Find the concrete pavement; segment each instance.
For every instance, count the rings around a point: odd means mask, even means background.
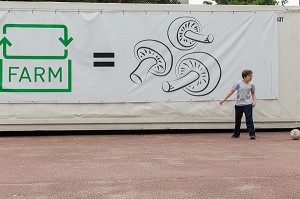
[[[257,140],[250,140],[246,133],[242,134],[240,139],[231,139],[229,133],[171,134],[122,135],[29,136],[21,137],[0,137],[0,199],[72,199],[76,198],[97,199],[141,198],[145,199],[170,198],[174,199],[201,198],[207,199],[260,198],[300,198],[300,140],[291,140],[288,132],[260,132]]]

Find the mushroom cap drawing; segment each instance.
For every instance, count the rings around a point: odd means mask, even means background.
[[[136,68],[130,75],[130,79],[134,82],[138,84],[142,83],[145,79],[148,73],[150,73],[156,76],[163,76],[167,75],[170,71],[172,67],[173,63],[173,58],[172,54],[170,50],[166,45],[159,41],[153,40],[144,40],[137,43],[134,48],[134,52],[137,59],[140,61],[139,64]]]
[[[194,48],[199,42],[204,43],[209,43],[213,42],[214,38],[211,34],[207,35],[201,34],[202,28],[200,22],[196,19],[192,17],[180,17],[178,18],[177,18],[172,22],[168,28],[168,37],[173,46],[180,50],[188,50]]]
[[[162,89],[166,92],[172,92],[177,90],[182,89],[189,94],[193,96],[202,96],[210,94],[217,86],[221,78],[221,70],[220,66],[218,62],[214,57],[209,54],[205,52],[196,52],[194,53],[190,53],[182,57],[177,63],[175,70],[176,75],[178,79],[171,81],[165,81],[162,85]]]
[[[195,96],[202,96],[207,95],[213,91],[218,85],[221,78],[221,68],[218,62],[214,57],[209,54],[205,52],[196,52],[194,53],[190,53],[182,57],[177,63],[175,71],[178,78],[184,76],[192,71],[198,73],[199,77],[197,80],[192,82],[188,85],[183,88],[188,94]]]

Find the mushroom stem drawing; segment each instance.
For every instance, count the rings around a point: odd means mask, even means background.
[[[177,62],[175,70],[177,79],[171,81],[167,81],[163,82],[162,86],[162,90],[166,92],[173,92],[177,90],[182,89],[187,93],[193,96],[202,96],[210,94],[217,86],[219,84],[221,77],[221,68],[218,62],[214,57],[209,54],[205,52],[194,52],[185,55]]]
[[[136,56],[136,57],[139,61],[139,63],[135,70],[130,74],[130,78],[134,83],[139,84],[143,83],[149,73],[150,73],[156,76],[163,76],[167,75],[170,71],[172,67],[173,63],[173,57],[170,50],[166,45],[159,41],[153,40],[144,40],[137,43],[134,48],[134,52]]]
[[[211,34],[208,35],[200,34],[196,32],[189,30],[185,33],[185,37],[190,39],[194,41],[205,43],[212,43],[214,39],[213,35]]]
[[[130,78],[133,82],[137,84],[141,84],[146,77],[149,71],[153,66],[157,64],[157,60],[153,58],[149,57],[150,58],[143,59],[139,64],[135,70],[130,74]]]
[[[168,38],[172,45],[178,49],[181,50],[189,50],[193,48],[199,43],[212,43],[214,39],[213,35],[211,34],[206,35],[201,33],[202,31],[202,27],[199,21],[195,18],[186,16],[187,17],[179,17],[174,20],[169,26],[168,31]]]
[[[171,81],[167,81],[163,82],[162,87],[165,92],[172,92],[182,88],[190,84],[198,79],[199,79],[200,76],[198,72],[194,71],[190,71],[190,72],[185,75],[186,76],[181,77],[178,79]]]

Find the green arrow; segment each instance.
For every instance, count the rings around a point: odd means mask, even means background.
[[[64,38],[60,37],[59,39],[64,46],[66,47],[72,42],[73,38],[71,36],[68,40],[68,28],[64,25],[63,24],[64,34]]]
[[[64,46],[66,47],[72,42],[73,38],[71,36],[68,40],[68,30],[66,27],[64,30],[64,38],[60,37],[59,39]]]
[[[10,46],[12,45],[10,41],[5,37],[4,36],[0,42],[0,45],[4,44],[2,45],[5,46],[7,45]]]
[[[61,36],[59,39],[66,48],[70,43],[71,43],[73,39],[72,37],[68,38],[68,29],[65,25],[59,24],[5,24],[3,27],[3,34],[6,34],[7,30],[7,28],[51,28],[49,29],[54,28],[58,29],[62,28],[64,31],[64,35],[63,39]]]
[[[71,36],[69,39],[68,34],[68,29],[65,25],[61,24],[5,24],[3,27],[3,34],[6,34],[8,28],[32,28],[59,29],[63,29],[64,33],[63,32],[64,36],[59,38],[59,41],[66,47],[72,42],[73,38]],[[27,56],[7,55],[7,53],[6,44],[10,46],[11,46],[11,43],[5,38],[4,37],[1,41],[0,46],[3,42],[4,45],[3,46],[3,56],[7,59],[66,59],[66,58],[68,55],[68,50],[64,50],[64,55],[60,56]]]
[[[12,45],[10,41],[5,37],[3,37],[0,42],[0,46],[3,45],[3,54],[6,54],[6,51],[7,45],[10,46]]]

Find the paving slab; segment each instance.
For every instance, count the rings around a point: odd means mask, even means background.
[[[300,199],[300,140],[291,140],[288,132],[262,132],[258,133],[259,138],[251,141],[245,132],[237,139],[232,139],[228,133],[161,134],[119,135],[79,135],[57,136],[32,136],[0,137],[0,199],[71,199],[78,198],[107,199],[132,198],[155,199],[160,198],[185,199],[189,198],[226,199],[243,198],[250,199],[269,198]]]

